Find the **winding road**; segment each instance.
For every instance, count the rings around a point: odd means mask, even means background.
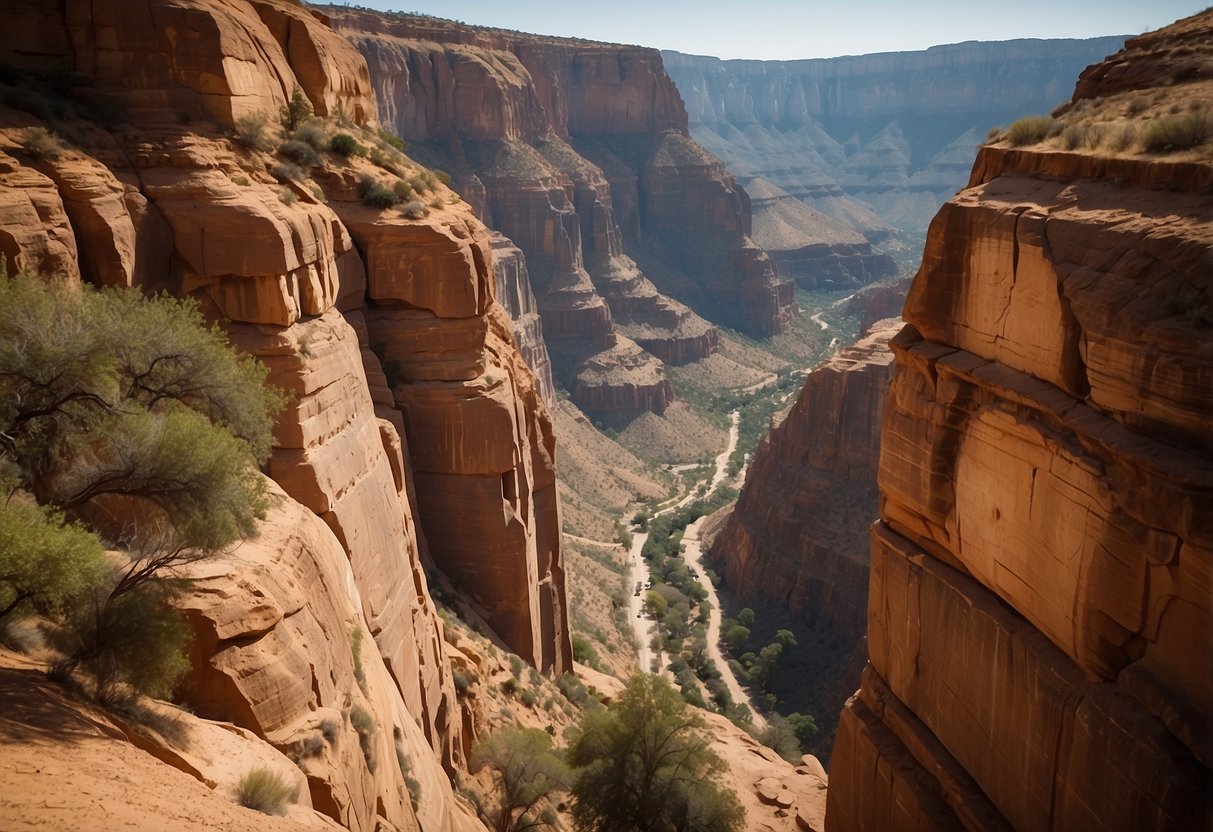
[[[702,578],[701,582],[707,591],[712,607],[708,628],[708,654],[716,664],[735,702],[748,703],[749,699],[729,667],[719,648],[721,609],[715,589],[709,580]],[[650,645],[653,629],[653,621],[643,614],[644,592],[632,595],[629,609],[638,646],[639,667],[642,672],[651,672],[653,655]],[[710,497],[726,478],[729,460],[737,445],[739,434],[740,413],[735,409],[730,415],[731,424],[727,446],[716,458],[713,476],[703,497]],[[633,587],[639,582],[642,586],[651,579],[641,553],[649,534],[633,527],[633,540],[629,555],[630,572],[629,585]],[[700,526],[705,518],[700,518],[688,526],[683,537],[684,550],[683,559],[696,574],[703,575],[701,546],[698,534]],[[699,489],[694,488],[680,500],[656,512],[654,516],[664,515],[690,503],[694,500]],[[766,720],[754,710],[753,723],[760,729],[766,727]]]

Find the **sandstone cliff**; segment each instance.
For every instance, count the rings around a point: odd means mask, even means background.
[[[293,395],[277,426],[268,473],[281,490],[259,537],[224,559],[199,565],[186,613],[196,632],[192,674],[180,695],[199,715],[229,721],[301,762],[312,808],[348,828],[468,829],[480,826],[452,794],[449,779],[470,747],[424,565],[431,562],[463,588],[510,648],[548,674],[571,668],[551,423],[538,385],[515,345],[509,316],[495,300],[499,284],[487,229],[440,185],[419,220],[361,204],[358,180],[390,175],[366,159],[323,153],[319,162],[291,172],[273,155],[232,141],[231,127],[260,112],[274,125],[279,107],[299,88],[330,133],[343,128],[373,147],[375,106],[364,59],[315,12],[280,0],[187,1],[131,7],[122,3],[17,4],[0,42],[0,60],[17,70],[5,75],[0,123],[0,251],[8,268],[65,274],[91,282],[191,295],[241,346],[270,366],[270,381]],[[59,152],[36,150],[28,128],[47,125],[67,140]],[[516,319],[534,313],[520,280],[510,304]],[[353,709],[369,714],[374,730],[350,728]],[[418,807],[410,806],[406,775],[421,783]],[[405,176],[420,170],[401,155],[391,163]]]
[[[524,253],[557,378],[580,407],[596,414],[662,412],[673,396],[662,362],[679,364],[704,358],[717,347],[716,320],[762,335],[781,330],[792,309],[791,288],[749,238],[749,202],[723,167],[687,138],[685,112],[655,50],[561,40],[472,27],[420,16],[382,15],[332,7],[330,13],[368,60],[383,119],[410,141],[415,157],[448,170],[481,219],[511,240]]]
[[[841,645],[836,655],[815,644],[804,643],[795,651],[811,671],[812,680],[800,682],[793,707],[814,713],[820,732],[809,751],[829,753],[838,709],[853,691],[867,618],[868,528],[877,505],[876,476],[885,393],[893,368],[887,342],[898,330],[900,320],[881,321],[860,342],[815,367],[790,410],[756,449],[735,507],[711,546],[710,555],[738,604],[759,609],[772,604]]]
[[[763,177],[816,210],[844,224],[874,243],[890,235],[892,225],[917,240],[935,209],[964,183],[977,143],[988,129],[1031,112],[1047,112],[1063,99],[1078,71],[1121,47],[1122,37],[1082,40],[1024,40],[989,43],[973,42],[933,47],[924,51],[788,61],[727,60],[663,51],[666,66],[686,103],[692,136],[720,158],[749,186],[753,177]]]
[[[831,829],[1198,829],[1213,824],[1210,796],[1213,618],[1211,609],[1213,349],[1211,336],[1213,221],[1207,190],[1213,174],[1207,146],[1164,156],[1145,152],[1154,118],[1199,110],[1211,97],[1213,13],[1129,41],[1122,53],[1084,73],[1058,136],[1074,125],[1142,132],[1143,142],[1066,151],[1061,137],[1019,151],[1000,144],[981,149],[968,186],[937,214],[904,312],[908,326],[892,341],[897,367],[887,402],[880,461],[881,522],[874,527],[868,617],[869,664],[860,690],[844,711],[834,752],[827,821]]]

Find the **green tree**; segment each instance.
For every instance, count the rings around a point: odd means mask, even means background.
[[[309,101],[300,88],[296,86],[288,102],[280,108],[280,121],[288,131],[294,131],[305,121],[311,117],[313,110]]]
[[[813,716],[809,714],[803,714],[799,712],[794,712],[788,715],[787,719],[798,738],[802,743],[809,742],[818,732],[818,727]]]
[[[183,665],[178,660],[185,631],[167,604],[176,588],[170,579],[176,567],[207,556],[253,534],[266,506],[264,481],[255,468],[269,456],[272,419],[283,399],[265,384],[266,370],[251,359],[240,357],[217,328],[205,326],[195,303],[162,296],[148,299],[135,290],[103,290],[33,275],[6,276],[0,269],[0,467],[11,482],[9,503],[31,496],[45,508],[37,534],[1,553],[0,602],[52,614],[66,607],[64,643],[70,652],[67,669],[83,663],[97,678],[99,695],[113,681],[126,681],[144,690],[164,692]],[[63,519],[83,524],[101,543],[126,555],[120,565],[79,570],[80,585],[67,587],[59,576],[91,561],[80,536]],[[41,563],[42,584],[34,590],[11,566]],[[30,526],[39,518],[15,509],[5,522]],[[141,638],[146,636],[171,645],[166,653]]]
[[[785,653],[798,644],[794,634],[790,630],[784,629],[778,629],[775,634],[774,638],[776,643],[780,644],[782,649]]]
[[[487,765],[494,769],[497,788],[492,796],[485,797],[474,792],[470,795],[481,819],[495,832],[512,832],[552,826],[550,814],[537,811],[539,802],[553,793],[567,790],[570,779],[569,770],[558,752],[553,749],[550,736],[543,730],[515,727],[503,730],[478,743],[473,751],[470,762],[474,771]]]
[[[798,762],[802,754],[801,748],[795,728],[789,720],[773,712],[766,717],[767,727],[758,733],[757,739],[765,745],[774,750],[785,759],[791,762]]]
[[[678,692],[659,676],[638,673],[610,706],[587,714],[574,733],[566,758],[575,769],[573,818],[577,829],[598,832],[623,829],[656,832],[679,830],[686,832],[733,832],[740,829],[745,815],[734,794],[714,782],[714,777],[724,770],[724,764],[712,750],[704,721],[684,703]]]
[[[26,504],[13,497],[0,504],[0,622],[28,611],[52,616],[65,610],[70,602],[104,580],[110,568],[96,535],[76,524],[66,522],[61,513],[47,508]],[[0,499],[8,497],[10,489],[3,489]]]
[[[727,628],[723,635],[723,639],[732,654],[738,654],[745,646],[749,638],[751,631],[747,627],[740,624],[735,624]]]

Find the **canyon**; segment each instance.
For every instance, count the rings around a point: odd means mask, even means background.
[[[410,142],[410,154],[427,165],[446,170],[479,219],[505,236],[525,257],[556,379],[579,408],[597,418],[664,412],[676,395],[665,367],[704,359],[717,348],[719,323],[759,337],[781,331],[795,308],[791,287],[752,239],[750,200],[722,164],[689,139],[685,109],[655,50],[566,40],[472,27],[418,15],[369,13],[332,6],[324,10],[365,56],[384,122]]]
[[[55,829],[107,814],[139,828],[483,830],[464,788],[486,780],[469,766],[476,740],[519,723],[562,737],[579,716],[565,687],[575,677],[608,704],[620,683],[574,660],[567,505],[586,502],[624,517],[668,483],[590,422],[640,427],[672,439],[682,428],[675,377],[717,380],[731,368],[776,378],[735,361],[741,341],[758,351],[826,321],[797,321],[796,289],[836,291],[863,336],[817,365],[753,454],[736,507],[695,524],[729,593],[742,604],[771,605],[850,644],[812,684],[821,733],[811,755],[790,764],[717,714],[709,726],[752,829],[1184,829],[1210,826],[1210,707],[1213,395],[1212,166],[1206,148],[1169,155],[1066,145],[1067,129],[1135,129],[1213,104],[1213,13],[1134,39],[963,44],[912,53],[794,62],[729,61],[475,27],[428,17],[272,0],[19,3],[0,37],[0,262],[11,273],[188,297],[289,395],[262,473],[271,505],[254,539],[188,567],[181,613],[194,637],[175,704],[151,703],[178,731],[88,702],[48,679],[38,658],[0,649],[0,826]],[[240,774],[261,767],[281,775],[298,793],[284,819],[256,815],[229,799]],[[275,124],[297,90],[317,117],[318,161],[289,168]],[[972,157],[986,127],[1060,102],[1078,76],[1074,97],[1056,111],[1057,133],[1023,147],[995,135]],[[897,265],[942,200],[903,311]],[[367,203],[371,185],[412,195],[392,208]],[[569,469],[601,477],[579,492],[561,480]],[[361,152],[328,150],[335,135],[347,134]],[[50,151],[32,141],[40,127],[59,134]],[[260,146],[249,127],[259,120],[275,141]],[[83,784],[60,801],[46,799],[65,782]]]
[[[665,65],[686,104],[691,136],[725,163],[755,200],[754,238],[768,250],[782,272],[804,285],[862,285],[891,275],[890,253],[915,262],[931,215],[966,181],[976,148],[989,130],[1031,113],[1047,113],[1066,97],[1073,81],[1082,70],[1122,47],[1122,36],[1081,40],[1057,39],[947,44],[920,51],[786,61],[730,60],[662,51]],[[794,234],[783,233],[779,215],[785,212],[817,219],[798,223]],[[767,205],[757,207],[759,192]]]

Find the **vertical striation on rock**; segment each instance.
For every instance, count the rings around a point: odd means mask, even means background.
[[[908,326],[892,341],[897,367],[886,406],[880,462],[881,521],[873,528],[868,624],[869,666],[858,694],[845,708],[833,759],[827,822],[835,830],[898,828],[1181,830],[1212,824],[1213,702],[1213,450],[1208,420],[1213,411],[1213,213],[1206,195],[1213,169],[1203,151],[1178,158],[992,146],[980,151],[969,185],[937,214],[904,313]],[[1117,118],[1133,95],[1168,78],[1167,101],[1206,97],[1213,14],[1205,13],[1128,42],[1123,52],[1085,73],[1073,100],[1079,102],[1101,78],[1120,78],[1089,111]]]
[[[636,413],[639,408],[661,412],[673,396],[662,362],[683,363],[706,357],[719,343],[716,329],[705,317],[764,334],[780,331],[792,310],[792,292],[767,257],[748,239],[749,203],[719,163],[694,150],[694,161],[681,171],[657,162],[668,145],[688,144],[685,111],[656,50],[565,40],[475,28],[436,19],[407,15],[384,15],[332,8],[328,11],[367,58],[381,105],[381,117],[412,143],[415,156],[450,171],[485,223],[507,236],[524,252],[556,375],[578,405],[593,413]],[[679,176],[695,181],[690,188],[678,187]],[[648,203],[663,204],[659,212],[641,210]]]
[[[785,61],[729,60],[663,51],[666,66],[687,106],[691,136],[723,160],[752,193],[756,177],[764,179],[875,244],[887,238],[895,227],[918,240],[933,213],[965,181],[978,142],[987,130],[1027,114],[1048,112],[1063,98],[1072,79],[1085,67],[1120,48],[1124,38],[1106,37],[1082,40],[1062,39],[974,42],[937,46],[921,51]],[[762,237],[762,220],[755,220],[756,234]]]
[[[241,349],[260,358],[291,399],[277,424],[267,472],[273,480],[273,508],[258,537],[221,559],[200,563],[184,609],[196,632],[192,673],[180,696],[202,714],[227,719],[302,761],[313,808],[349,828],[468,830],[480,827],[449,786],[470,742],[423,564],[429,557],[473,595],[510,648],[553,675],[571,668],[552,432],[539,385],[522,359],[501,304],[488,230],[447,191],[420,221],[363,207],[356,192],[359,176],[382,174],[367,161],[328,154],[295,178],[271,175],[278,158],[232,142],[227,133],[243,115],[266,113],[270,122],[297,88],[319,115],[349,119],[347,129],[372,142],[374,105],[365,61],[319,14],[284,0],[180,1],[145,4],[19,4],[0,41],[0,60],[17,67],[39,96],[53,94],[48,79],[71,73],[79,88],[62,99],[53,126],[76,144],[53,158],[26,152],[23,129],[40,124],[38,113],[6,106],[0,110],[0,251],[7,267],[193,297]],[[123,105],[126,121],[112,133],[83,119],[95,100]],[[503,280],[522,319],[535,313],[524,282]],[[417,810],[411,805],[397,754],[409,760],[422,789]],[[363,738],[349,727],[353,708],[368,713],[375,730]],[[363,679],[354,680],[360,631]]]
[[[799,705],[815,714],[821,735],[812,753],[828,752],[836,721],[833,716],[854,689],[867,619],[868,557],[868,528],[877,505],[876,475],[885,392],[894,367],[887,341],[899,330],[899,319],[879,321],[863,339],[814,368],[790,410],[757,447],[735,507],[709,551],[738,602],[750,606],[770,603],[806,622],[821,626],[845,647],[837,657],[813,657],[814,677],[799,694]]]

